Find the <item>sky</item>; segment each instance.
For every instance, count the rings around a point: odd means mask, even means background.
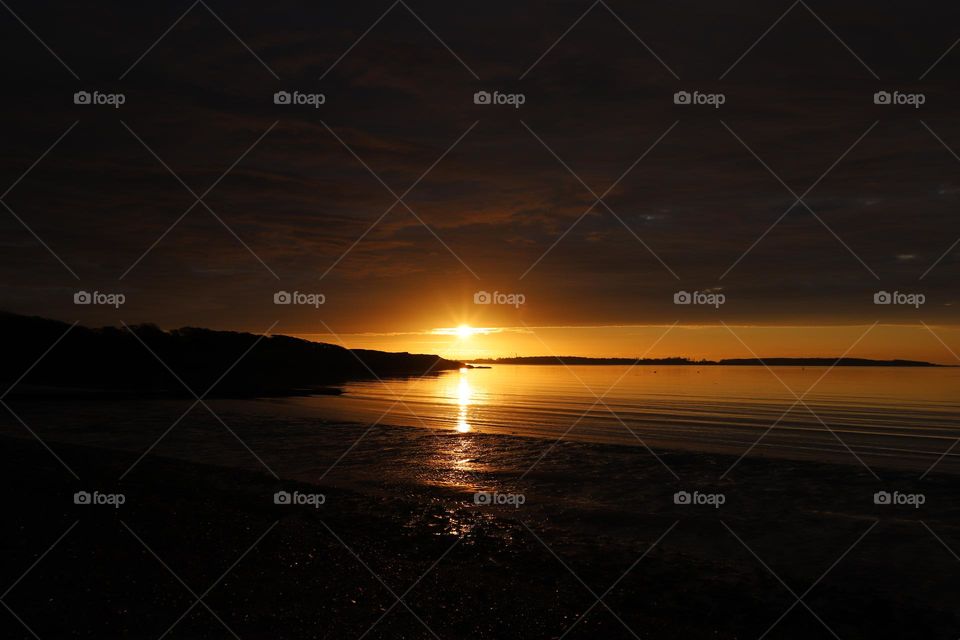
[[[5,93],[0,178],[0,308],[95,326],[140,323],[288,334],[360,347],[435,352],[450,356],[563,355],[730,357],[843,354],[956,362],[960,218],[960,127],[956,121],[959,6],[937,1],[909,13],[893,3],[604,2],[456,3],[424,2],[210,2],[86,4],[71,8],[43,2],[10,2],[0,18]],[[73,304],[77,291],[124,294],[121,306]],[[73,103],[77,91],[123,94],[123,105]],[[677,91],[722,97],[723,104],[674,104]],[[278,91],[323,97],[323,104],[275,104]],[[481,91],[522,97],[522,104],[475,104]],[[924,104],[874,104],[880,90]],[[277,292],[300,293],[305,304],[274,304]],[[466,337],[447,330],[462,324],[486,330]],[[894,304],[874,304],[878,292],[889,292]],[[675,304],[682,291],[703,304]]]

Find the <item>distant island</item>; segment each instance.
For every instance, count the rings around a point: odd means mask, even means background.
[[[361,349],[350,350],[343,347],[280,335],[270,336],[188,327],[169,331],[147,324],[124,327],[89,328],[43,318],[0,312],[0,384],[18,394],[45,395],[190,395],[184,383],[198,395],[235,396],[306,395],[316,393],[338,393],[336,386],[349,381],[401,376],[419,376],[465,367],[463,363],[427,354],[394,353]]]
[[[860,358],[835,358],[819,357],[797,358],[744,358],[713,360],[694,360],[681,357],[659,358],[596,358],[576,356],[532,356],[491,359],[475,359],[468,361],[475,364],[528,365],[634,365],[691,366],[776,366],[811,366],[898,367],[940,367],[947,366],[928,362],[897,359],[891,360],[876,360]]]

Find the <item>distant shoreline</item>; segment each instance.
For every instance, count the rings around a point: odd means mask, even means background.
[[[638,359],[630,358],[595,358],[575,356],[533,356],[523,357],[488,359],[471,359],[465,361],[472,364],[489,365],[585,365],[596,366],[629,365],[686,366],[773,366],[830,367],[834,366],[855,367],[898,367],[921,368],[949,368],[953,366],[927,362],[897,359],[891,360],[878,360],[859,358],[825,358],[821,357],[803,358],[744,358],[713,360],[693,360],[678,357],[653,359],[647,358]]]

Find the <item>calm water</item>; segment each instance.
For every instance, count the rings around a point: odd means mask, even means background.
[[[493,368],[444,372],[438,376],[347,384],[342,396],[208,401],[215,416],[200,405],[185,414],[192,402],[186,399],[101,401],[79,400],[51,402],[12,400],[15,411],[45,440],[71,442],[128,451],[254,469],[311,481],[336,479],[458,486],[483,486],[492,477],[519,476],[534,466],[539,470],[556,463],[556,472],[569,478],[602,470],[606,478],[650,455],[646,447],[663,454],[688,451],[860,464],[858,457],[872,468],[903,468],[920,475],[935,465],[937,473],[960,473],[960,427],[960,369],[833,368],[745,367],[497,366]],[[21,424],[8,415],[0,419],[3,434],[30,437]]]
[[[899,464],[930,464],[950,448],[960,434],[960,369],[780,367],[706,367],[546,366],[511,365],[444,373],[436,377],[347,384],[344,396],[298,399],[287,402],[316,409],[332,420],[414,426],[463,432],[495,433],[643,446],[715,451],[740,455],[770,429],[750,453],[760,455],[839,457],[855,460],[848,447],[859,455]],[[960,452],[960,445],[941,462],[946,467]]]

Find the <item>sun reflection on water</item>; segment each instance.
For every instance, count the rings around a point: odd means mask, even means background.
[[[467,376],[468,370],[463,368],[459,372],[459,380],[457,388],[457,402],[458,406],[457,421],[457,431],[464,433],[470,432],[472,428],[468,421],[468,411],[472,401],[473,390],[469,383]]]

